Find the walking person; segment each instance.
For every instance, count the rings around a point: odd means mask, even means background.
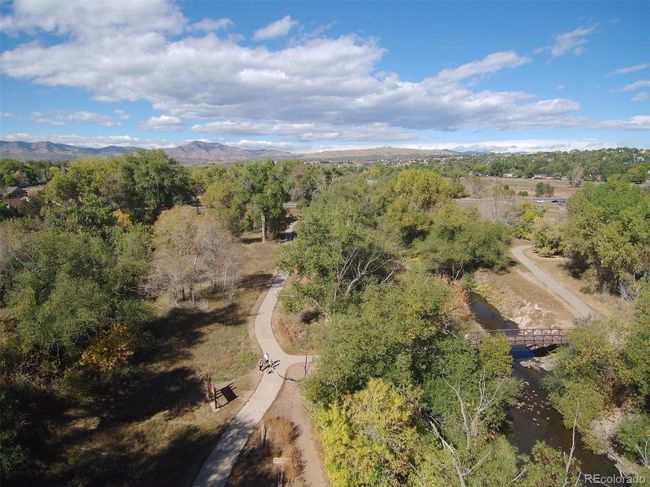
[[[268,373],[272,373],[274,370],[274,365],[273,361],[267,351],[264,355],[265,357],[268,369]]]
[[[258,361],[258,369],[261,371],[263,371],[265,367],[265,364],[264,359],[260,358]]]

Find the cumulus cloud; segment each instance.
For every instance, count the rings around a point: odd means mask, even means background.
[[[646,63],[642,63],[644,64],[639,64],[631,66],[619,68],[607,74],[606,76],[611,77],[611,76],[622,75],[637,72],[649,68],[650,64]]]
[[[646,92],[639,92],[630,99],[633,101],[638,102],[643,101],[648,99],[648,93]]]
[[[122,1],[108,3],[71,0],[63,2],[14,3],[13,12],[1,21],[16,31],[38,34],[41,29],[51,33],[47,45],[30,39],[0,54],[0,72],[8,76],[45,85],[78,88],[92,93],[96,100],[115,102],[147,100],[160,114],[142,123],[144,130],[179,130],[184,119],[202,119],[191,128],[196,132],[217,133],[247,137],[257,135],[304,140],[408,140],[413,130],[454,130],[464,127],[515,128],[585,126],[588,122],[576,115],[581,105],[567,98],[538,99],[534,94],[519,90],[491,90],[480,86],[484,79],[526,65],[531,59],[511,51],[489,53],[483,58],[441,71],[418,81],[404,81],[398,73],[378,72],[377,66],[386,51],[376,39],[354,35],[309,37],[274,51],[263,45],[246,45],[235,36],[221,38],[212,31],[219,19],[207,19],[190,25],[177,7],[168,0]],[[259,40],[287,34],[296,22],[288,16],[257,31]],[[569,51],[581,47],[592,26],[569,36],[573,41],[562,41]],[[177,34],[190,30],[200,33],[184,37]]]
[[[112,127],[121,125],[121,124],[108,115],[85,111],[70,112],[61,110],[45,112],[32,112],[28,117],[29,120],[39,123],[45,123],[51,125],[64,125],[73,122],[84,122],[95,123],[107,127]]]
[[[154,116],[150,117],[147,121],[140,124],[140,129],[148,131],[172,131],[179,130],[183,127],[182,121],[179,117],[164,115]]]
[[[151,31],[178,33],[182,31],[187,22],[177,6],[168,0],[113,0],[109,3],[78,0],[67,0],[63,2],[56,0],[45,0],[34,2],[17,0],[12,3],[12,15],[0,16],[0,29],[8,33],[45,31],[61,35],[69,34],[78,38],[93,38],[104,35],[108,29],[130,33],[145,33]]]
[[[253,38],[256,40],[267,40],[286,36],[292,28],[299,23],[295,21],[288,15],[280,19],[273,22],[255,31]]]
[[[548,51],[553,58],[563,56],[569,53],[576,55],[580,55],[584,51],[584,47],[587,43],[587,38],[599,25],[594,25],[590,27],[578,27],[572,31],[559,34],[554,37],[554,41],[552,45],[542,48],[536,50],[536,54],[543,51]]]
[[[205,18],[200,21],[192,24],[188,26],[189,30],[208,32],[211,31],[216,31],[222,29],[226,29],[232,26],[233,22],[231,19],[225,18],[214,19],[210,18]]]

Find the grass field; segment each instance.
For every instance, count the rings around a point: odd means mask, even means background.
[[[567,198],[576,192],[578,188],[572,187],[567,180],[543,179],[508,178],[498,177],[481,177],[480,180],[486,187],[497,187],[502,188],[506,185],[516,192],[527,191],[530,196],[535,196],[535,187],[539,182],[548,183],[554,188],[554,197]],[[461,182],[467,186],[470,178],[461,178]]]

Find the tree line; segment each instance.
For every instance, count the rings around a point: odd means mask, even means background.
[[[583,179],[592,180],[599,178],[605,180],[613,176],[625,176],[631,181],[637,184],[642,184],[647,180],[650,167],[650,156],[647,150],[631,148],[613,148],[607,149],[542,152],[523,154],[460,154],[445,158],[433,158],[426,162],[443,174],[450,177],[471,174],[487,175],[500,177],[507,173],[517,177],[531,178],[538,173],[558,179],[566,178],[578,186]]]

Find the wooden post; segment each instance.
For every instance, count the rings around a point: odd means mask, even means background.
[[[264,422],[263,419],[260,423],[260,431],[261,445],[263,449],[265,447],[266,437],[266,427]]]

